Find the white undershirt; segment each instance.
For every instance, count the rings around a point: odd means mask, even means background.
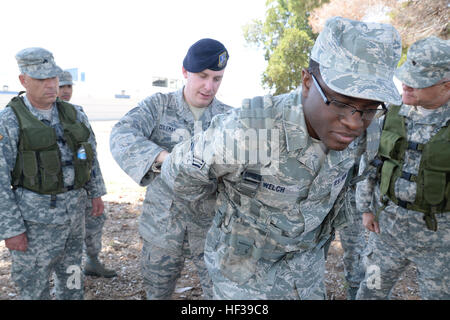
[[[205,111],[206,109],[206,107],[201,108],[195,107],[192,106],[188,104],[189,107],[196,121],[199,120]]]
[[[53,106],[49,109],[39,109],[35,108],[36,111],[43,116],[43,118],[49,121],[51,121],[52,115]]]

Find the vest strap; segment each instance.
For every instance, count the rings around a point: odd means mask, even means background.
[[[376,157],[369,163],[373,166],[377,168],[381,168],[383,164],[383,160],[381,160],[378,156]]]
[[[50,208],[52,209],[56,208],[56,196],[57,195],[53,194],[51,196],[50,204]]]
[[[407,148],[408,149],[419,151],[423,151],[424,147],[424,144],[416,143],[418,142],[408,141]]]
[[[417,176],[412,174],[405,171],[402,171],[400,177],[404,179],[412,182],[416,182],[417,180]]]
[[[405,209],[408,209],[408,204],[410,207],[411,203],[408,202],[403,200],[398,199],[398,201],[397,205]]]

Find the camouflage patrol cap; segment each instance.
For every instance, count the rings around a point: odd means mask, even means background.
[[[54,59],[52,53],[45,49],[37,47],[33,47],[24,49],[18,52],[15,57],[17,61],[20,70],[22,74],[26,74],[32,78],[39,79],[44,79],[56,77],[63,71],[55,64]]]
[[[59,80],[59,86],[69,85],[73,85],[72,77],[71,73],[67,71],[64,71],[58,76]]]
[[[326,21],[324,29],[319,35],[311,52],[311,59],[319,63],[321,75],[325,83],[334,91],[347,96],[396,104],[401,104],[401,97],[393,81],[394,72],[401,55],[401,41],[399,33],[392,25],[379,23],[357,21],[339,17],[333,17]]]
[[[450,77],[450,40],[444,40],[433,36],[419,40],[412,44],[407,53],[407,59],[403,65],[396,71],[396,77],[406,85],[413,88],[424,88],[432,86],[441,80]]]

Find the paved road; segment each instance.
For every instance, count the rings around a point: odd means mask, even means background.
[[[136,106],[139,100],[133,99],[98,99],[80,98],[78,99],[73,99],[72,103],[82,106],[85,112],[89,116],[90,121],[105,120],[117,120],[121,118],[124,114]],[[0,110],[4,108],[14,95],[4,94],[0,94]]]
[[[136,193],[142,193],[144,189],[131,179],[118,165],[112,157],[109,147],[109,138],[112,127],[118,121],[114,120],[115,121],[90,121],[95,134],[97,142],[97,149],[98,157],[103,176],[107,187],[108,194],[102,199],[107,200],[116,201],[119,196],[125,201],[129,198],[133,198]]]

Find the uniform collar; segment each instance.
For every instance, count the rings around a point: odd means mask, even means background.
[[[341,151],[333,150],[329,150],[328,156],[326,161],[328,161],[329,166],[332,167],[336,165],[349,158],[355,157],[357,148],[361,144],[364,139],[365,141],[365,136],[363,133],[363,135],[354,139],[345,149]]]
[[[285,138],[286,138],[287,150],[289,152],[305,148],[308,143],[309,134],[308,134],[305,120],[304,116],[303,107],[301,103],[301,89],[298,89],[298,92],[296,98],[293,97],[291,101],[285,104],[283,111],[283,126]]]
[[[315,152],[314,148],[312,145],[313,142],[308,132],[304,116],[303,107],[301,103],[301,89],[299,89],[297,95],[294,94],[286,98],[292,101],[287,100],[284,104],[282,118],[283,116],[283,126],[286,143],[287,152],[294,152],[298,150],[297,160],[312,170],[317,171],[319,166],[318,159],[311,157],[311,152]]]
[[[194,122],[195,120],[193,115],[187,103],[184,98],[183,92],[184,90],[184,86],[176,92],[177,109],[180,116],[184,119],[189,122]],[[219,113],[223,113],[224,111],[222,107],[223,103],[218,100],[214,97],[211,103],[206,108],[206,109],[198,121],[206,122],[210,122],[213,116]]]
[[[450,119],[450,104],[448,101],[447,103],[435,110],[435,112],[425,116],[422,115],[415,106],[408,105],[404,104],[400,107],[399,114],[400,115],[410,119],[418,123],[425,124],[438,124],[442,123],[445,125]]]
[[[176,103],[177,109],[179,116],[180,116],[188,122],[194,122],[195,120],[193,115],[189,108],[189,107],[184,98],[183,94],[184,86],[176,92]]]

